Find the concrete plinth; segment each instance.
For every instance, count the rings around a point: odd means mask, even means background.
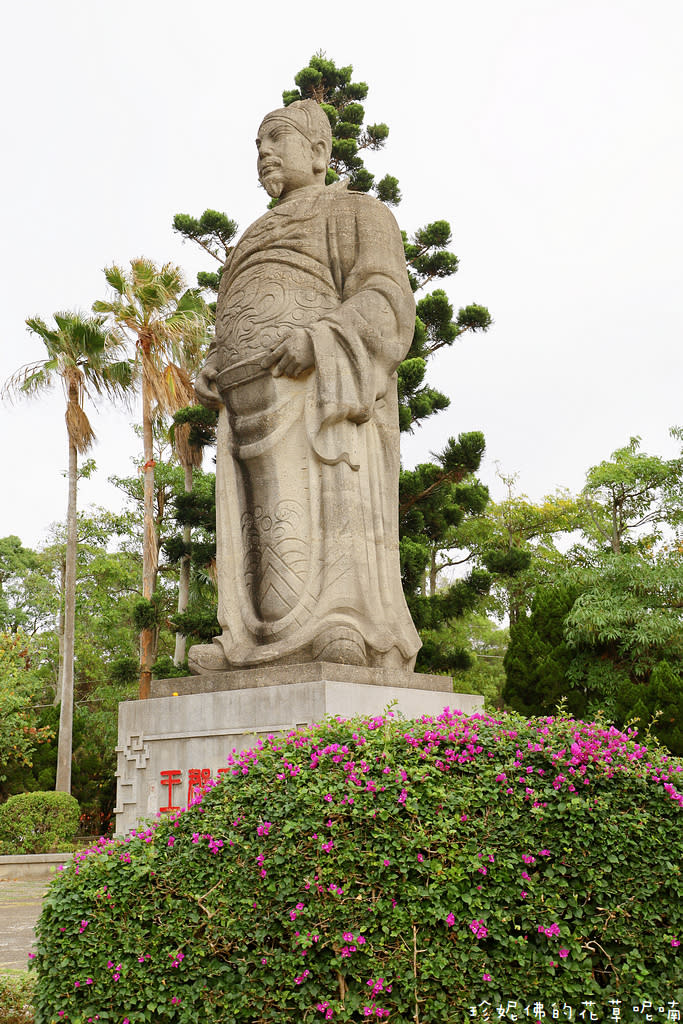
[[[230,753],[252,747],[259,735],[265,736],[322,721],[327,716],[375,715],[383,712],[392,701],[406,718],[439,714],[446,706],[469,714],[481,708],[484,700],[478,695],[453,694],[451,678],[323,663],[230,671],[153,682],[150,700],[123,702],[119,707],[116,825],[117,834],[126,834],[142,820],[155,817],[157,813],[187,806],[195,787],[220,774]]]

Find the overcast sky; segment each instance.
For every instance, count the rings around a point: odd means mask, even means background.
[[[142,255],[183,265],[190,282],[211,262],[170,230],[175,212],[198,214],[208,207],[224,210],[244,228],[264,210],[265,195],[256,183],[255,129],[314,52],[321,50],[370,86],[366,115],[391,127],[385,152],[367,157],[369,169],[398,176],[404,198],[396,217],[408,232],[434,219],[449,220],[461,270],[446,286],[455,307],[475,302],[489,306],[495,323],[487,335],[467,337],[433,361],[429,379],[452,397],[452,406],[403,444],[404,465],[413,465],[460,431],[483,430],[488,447],[481,476],[501,498],[495,467],[518,475],[518,489],[535,500],[561,486],[580,489],[586,470],[637,433],[648,451],[671,456],[675,449],[667,428],[683,422],[683,130],[682,6],[678,0],[452,0],[442,3],[290,4],[171,0],[23,0],[4,11],[0,86],[3,99],[3,158],[0,164],[1,243],[0,379],[41,355],[41,345],[26,332],[25,318],[65,309],[85,310],[106,292],[102,267]],[[0,408],[6,483],[0,510],[0,536],[15,534],[36,546],[66,508],[64,398],[58,389],[53,395]],[[116,506],[119,499],[106,478],[129,473],[139,444],[129,425],[138,412],[91,411],[99,442],[93,452],[99,471],[81,485],[80,502]]]

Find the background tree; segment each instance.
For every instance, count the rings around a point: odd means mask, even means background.
[[[677,753],[683,753],[683,736],[680,725],[683,714],[683,549],[680,538],[683,497],[681,490],[683,456],[667,460],[641,452],[636,437],[588,472],[586,484],[574,507],[581,511],[578,527],[583,539],[567,551],[536,588],[530,615],[522,614],[512,625],[505,664],[507,677],[503,697],[516,709],[528,714],[548,713],[559,695],[566,696],[571,713],[586,717],[602,712],[620,726],[635,718],[644,729],[654,717],[653,734]],[[674,429],[671,435],[681,441],[681,431]]]
[[[209,445],[216,445],[217,412],[197,404],[180,410],[174,415],[170,435],[174,450],[184,470],[184,494],[175,494],[175,517],[182,530],[182,537],[168,538],[163,547],[170,562],[179,561],[180,571],[177,610],[174,620],[178,625],[173,662],[177,669],[186,662],[186,628],[190,623],[187,617],[192,573],[192,556],[195,552],[195,565],[213,566],[215,558],[215,481],[207,494],[206,487],[194,491],[194,470],[202,467],[204,449]],[[192,540],[193,527],[208,527],[211,537],[206,541],[193,545]],[[215,611],[210,615],[212,636],[219,632]],[[196,635],[196,628],[190,631]]]
[[[115,756],[118,702],[133,697],[139,669],[137,649],[138,634],[133,617],[140,590],[140,540],[126,514],[96,510],[78,515],[78,544],[77,548],[73,723],[71,793],[81,804],[84,829],[93,835],[108,827],[115,798]],[[32,553],[40,570],[29,567],[11,581],[12,592],[21,593],[20,613],[35,630],[26,640],[28,655],[21,676],[28,695],[22,705],[37,729],[47,729],[55,735],[35,748],[30,765],[14,757],[6,765],[7,780],[0,786],[0,798],[22,792],[55,788],[59,710],[52,705],[58,681],[60,603],[66,543],[65,524],[56,524],[45,546]],[[10,617],[15,614],[10,600]]]
[[[77,313],[58,313],[54,316],[56,327],[50,328],[40,317],[26,320],[29,330],[41,339],[47,351],[47,358],[24,366],[7,383],[5,393],[35,395],[51,388],[57,378],[61,381],[66,399],[66,422],[68,442],[68,486],[67,535],[64,592],[64,631],[59,734],[59,748],[56,787],[58,791],[70,793],[71,777],[73,703],[73,676],[76,584],[78,455],[88,451],[95,440],[95,435],[83,405],[84,396],[97,397],[103,394],[120,395],[130,386],[131,370],[129,361],[119,359],[122,345],[119,339],[106,331],[102,317],[84,317]]]
[[[140,698],[149,697],[152,668],[156,655],[156,632],[154,627],[152,602],[158,569],[158,539],[154,526],[154,485],[153,422],[155,415],[170,414],[188,404],[193,393],[189,374],[197,368],[203,358],[208,339],[210,320],[205,304],[196,290],[186,289],[181,271],[168,262],[159,269],[148,259],[131,260],[129,274],[115,264],[105,270],[105,276],[114,296],[111,300],[97,300],[92,308],[109,316],[112,329],[121,340],[134,340],[139,379],[141,383],[143,452],[144,513],[142,588],[143,599],[150,603],[146,621],[142,622],[140,645]]]
[[[588,515],[582,529],[588,543],[600,550],[606,549],[616,556],[627,550],[649,550],[662,538],[662,526],[666,524],[671,529],[683,524],[683,447],[678,457],[667,460],[640,451],[640,437],[631,437],[628,445],[614,451],[610,458],[589,469],[582,495]],[[683,441],[683,428],[673,427],[669,434],[679,442]]]
[[[0,636],[0,792],[6,782],[8,773],[16,766],[31,768],[36,747],[50,738],[50,730],[39,725],[34,707],[35,683],[28,671],[30,664],[30,640],[20,632],[2,632]]]
[[[499,620],[505,620],[514,625],[522,614],[529,611],[536,589],[546,584],[568,565],[565,554],[560,545],[586,522],[586,510],[582,500],[561,489],[537,502],[531,502],[527,496],[515,493],[516,476],[497,471],[497,475],[507,488],[507,497],[498,502],[490,502],[482,515],[466,520],[458,534],[463,551],[455,553],[454,563],[464,565],[481,562],[492,575],[492,587],[487,603],[487,610]]]

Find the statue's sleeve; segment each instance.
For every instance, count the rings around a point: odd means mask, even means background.
[[[410,347],[415,324],[415,304],[407,274],[402,239],[393,214],[380,202],[370,197],[350,193],[330,201],[326,229],[327,258],[341,301],[337,309],[328,313],[309,328],[315,354],[315,370],[309,423],[312,445],[322,461],[330,463],[345,461],[357,469],[355,437],[358,425],[372,418],[374,405],[393,384],[393,374]]]

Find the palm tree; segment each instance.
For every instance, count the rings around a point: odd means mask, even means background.
[[[7,381],[3,392],[10,396],[22,394],[33,396],[52,388],[57,378],[61,379],[67,403],[65,416],[68,440],[68,486],[67,531],[64,589],[63,646],[56,790],[69,793],[71,788],[74,668],[75,606],[76,589],[78,457],[90,449],[96,437],[83,406],[85,396],[92,398],[107,393],[113,396],[122,395],[130,385],[132,378],[130,361],[116,358],[121,354],[121,341],[106,332],[103,317],[85,317],[75,312],[61,312],[54,315],[56,328],[51,328],[40,318],[26,319],[28,329],[43,341],[49,357],[24,366]]]
[[[188,371],[194,370],[202,359],[210,328],[210,314],[198,290],[186,289],[181,270],[169,263],[158,269],[153,262],[142,258],[130,261],[130,273],[115,265],[104,269],[105,277],[115,296],[111,300],[94,302],[93,310],[110,315],[113,330],[121,340],[134,340],[141,387],[142,411],[144,507],[142,595],[150,602],[155,590],[158,566],[158,541],[154,521],[154,489],[153,420],[158,414],[169,415],[190,402],[193,396]],[[152,665],[155,659],[157,632],[152,625],[144,625],[140,637],[140,699],[150,695]]]

